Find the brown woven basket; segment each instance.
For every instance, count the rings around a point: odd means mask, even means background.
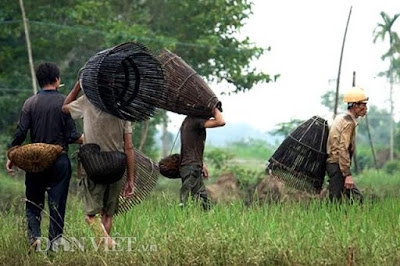
[[[173,154],[164,158],[159,161],[159,165],[160,173],[164,176],[171,179],[175,179],[180,178],[179,169],[180,163],[181,161],[180,154]]]
[[[134,152],[135,162],[134,166],[135,180],[135,188],[134,193],[132,197],[128,199],[123,196],[123,192],[124,186],[122,187],[121,194],[119,198],[119,203],[117,215],[128,211],[136,205],[140,204],[151,192],[155,187],[157,183],[159,175],[159,169],[156,163],[155,163],[149,158],[141,152],[135,149]],[[125,184],[126,180],[126,174],[123,178]]]
[[[14,165],[27,172],[34,173],[42,172],[52,164],[61,153],[63,149],[60,145],[56,145],[43,143],[34,143],[21,146],[16,146],[9,149],[7,155]]]
[[[213,110],[217,108],[221,109],[221,103],[214,93],[202,78],[181,58],[175,54],[164,48],[159,53],[158,57],[164,69],[166,78],[166,97],[164,102],[161,98],[159,107],[176,113],[194,116],[209,117],[213,116]]]

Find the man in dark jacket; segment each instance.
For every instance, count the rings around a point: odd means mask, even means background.
[[[32,96],[25,101],[22,109],[18,126],[14,138],[9,147],[20,145],[25,141],[28,131],[30,131],[30,138],[32,143],[43,143],[59,145],[63,147],[63,153],[57,157],[54,163],[43,171],[38,173],[25,173],[27,231],[29,244],[36,248],[40,243],[41,231],[40,227],[41,219],[41,212],[44,207],[45,192],[47,192],[48,198],[48,204],[50,211],[49,240],[52,247],[55,240],[60,239],[63,233],[65,210],[70,178],[71,178],[71,165],[67,153],[69,143],[82,143],[82,136],[77,132],[72,118],[61,110],[65,97],[57,91],[60,84],[60,72],[57,66],[53,63],[46,62],[39,65],[36,69],[36,76],[41,89],[37,94]],[[13,163],[8,159],[6,166],[10,174],[13,174]]]

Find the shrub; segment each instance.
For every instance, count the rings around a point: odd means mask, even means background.
[[[400,172],[400,160],[395,160],[387,162],[384,166],[384,171],[389,174],[393,174],[397,172]]]

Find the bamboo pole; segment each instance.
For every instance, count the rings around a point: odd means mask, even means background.
[[[27,19],[25,13],[24,5],[23,0],[19,0],[20,7],[23,21],[25,36],[27,48],[29,64],[30,68],[32,82],[33,94],[36,94],[37,92],[37,88],[35,78],[35,74],[33,61],[32,54],[30,39]]]
[[[338,75],[336,83],[336,94],[335,99],[334,114],[333,118],[335,118],[337,114],[338,104],[339,92],[339,88],[341,71],[342,61],[344,49],[346,38],[348,27],[352,11],[352,7],[351,5],[347,21],[344,35],[342,45],[339,63]]]
[[[390,136],[390,148],[389,159],[391,162],[394,158],[394,126],[393,119],[394,115],[393,96],[393,77],[391,73],[390,75],[390,116],[389,124]]]
[[[357,175],[359,172],[358,162],[356,148],[357,147],[355,144],[353,158],[354,164],[354,168]],[[355,87],[356,81],[356,73],[357,72],[353,71],[353,75],[352,86]]]
[[[367,113],[365,117],[366,121],[367,131],[370,144],[372,154],[374,162],[374,165],[377,170],[378,168],[377,162],[376,155],[373,144],[371,135],[369,125],[368,116]]]
[[[147,139],[148,132],[149,126],[149,119],[147,120],[145,120],[143,126],[142,134],[141,135],[141,139],[138,150],[141,151],[143,150],[145,143]]]
[[[376,155],[375,150],[373,144],[372,137],[370,131],[369,121],[368,118],[368,114],[366,113],[365,117],[367,132],[372,154],[375,168],[378,169]],[[353,88],[355,85],[355,70],[353,73]],[[358,170],[358,166],[356,162],[357,162],[356,156],[356,152],[354,155],[355,155],[354,160],[355,158],[355,165],[357,168],[356,173]]]

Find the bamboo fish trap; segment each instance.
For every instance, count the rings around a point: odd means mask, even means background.
[[[124,186],[122,187],[121,194],[119,198],[118,214],[128,211],[136,205],[140,204],[151,192],[155,187],[157,183],[159,175],[159,169],[156,163],[155,163],[149,158],[145,155],[139,151],[135,149],[134,151],[135,161],[135,166],[134,170],[135,174],[135,188],[134,193],[132,197],[128,199],[122,196]],[[126,175],[122,178],[124,178],[124,184],[126,181]]]
[[[93,180],[93,182],[101,184],[110,184],[116,182],[121,179],[125,172],[126,166],[126,157],[125,153],[117,151],[101,151],[99,144],[89,143],[87,144],[83,144],[79,149],[79,158],[86,173],[89,178]]]
[[[180,163],[181,161],[180,154],[173,154],[164,158],[159,161],[159,166],[160,172],[163,176],[171,179],[175,179],[180,178],[179,169]]]
[[[329,130],[327,121],[317,116],[313,116],[294,130],[281,144],[269,160],[266,172],[272,171],[272,174],[289,186],[312,193],[319,193],[323,185],[325,175],[327,154],[326,147]]]
[[[175,54],[164,48],[159,53],[158,57],[161,62],[165,72],[166,84],[166,98],[160,101],[160,107],[169,111],[181,114],[193,116],[208,117],[212,117],[214,108],[219,108],[222,112],[221,103],[203,79],[181,58]]]
[[[139,43],[133,42],[127,42],[102,51],[91,57],[80,72],[80,85],[90,102],[100,109],[122,119],[132,121],[142,121],[147,119],[153,115],[160,101],[165,102],[165,88],[164,73],[161,64],[148,48]]]
[[[60,145],[56,145],[43,143],[34,143],[21,146],[16,146],[9,149],[7,155],[14,165],[27,172],[32,173],[36,173],[41,172],[50,167],[60,154],[62,153],[63,149]]]

